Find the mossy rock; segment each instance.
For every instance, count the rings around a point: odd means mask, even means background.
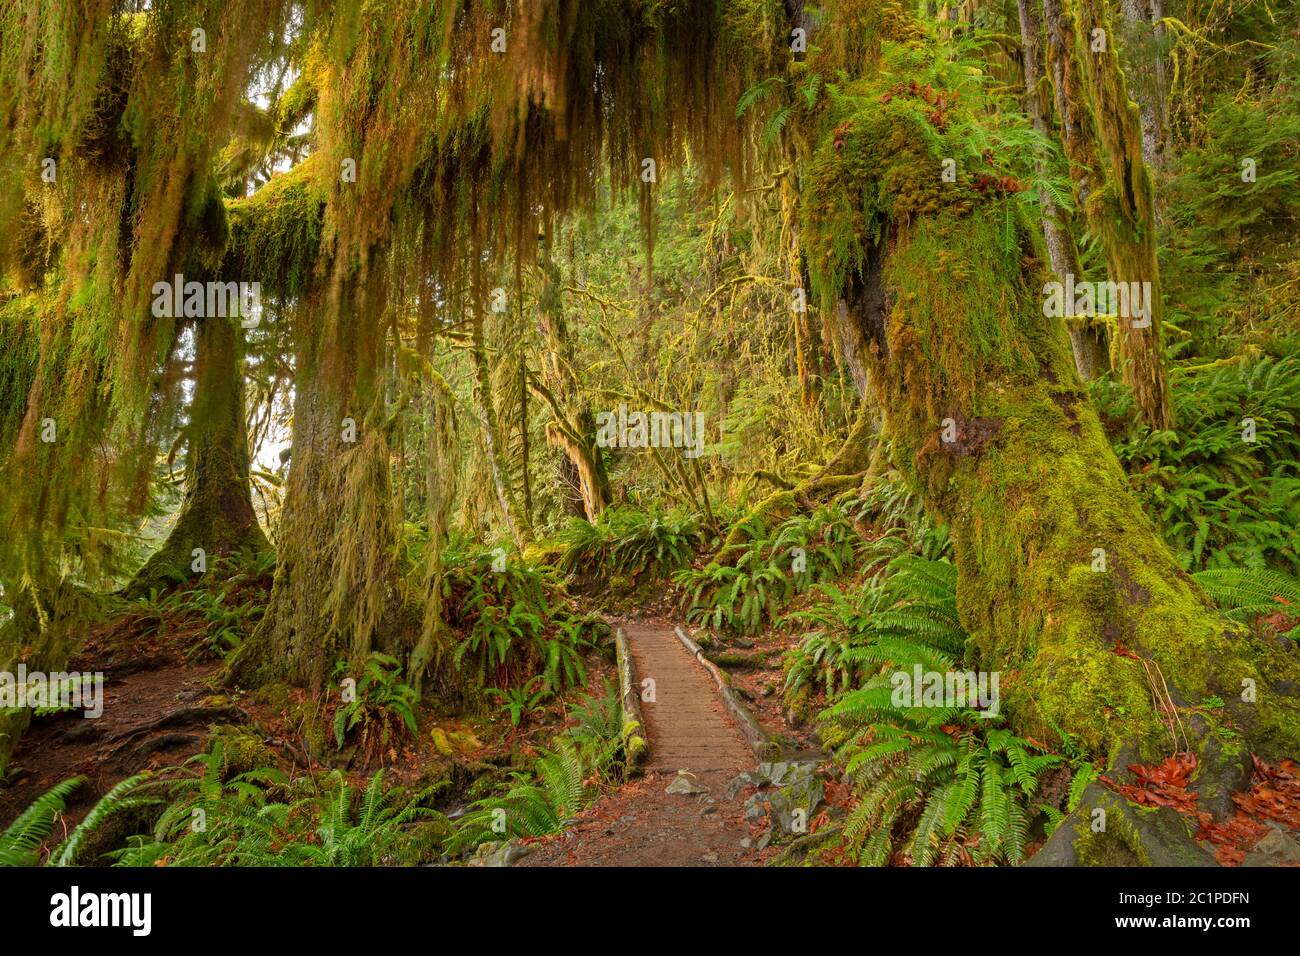
[[[454,833],[454,826],[443,817],[419,821],[403,832],[386,853],[381,863],[391,866],[422,866],[438,861],[447,842]]]
[[[751,669],[765,667],[771,656],[771,651],[760,651],[750,652],[730,650],[708,655],[711,660],[720,667],[739,669]]]
[[[1170,808],[1147,808],[1131,803],[1099,782],[1095,782],[1086,789],[1078,806],[1059,826],[1043,846],[1025,865],[1035,867],[1068,866],[1181,867],[1213,867],[1219,865],[1212,854],[1195,841],[1190,819]]]
[[[262,737],[245,728],[227,725],[215,727],[210,737],[211,744],[220,742],[222,749],[222,778],[227,779],[259,768],[276,766],[277,756],[274,750],[265,743]]]

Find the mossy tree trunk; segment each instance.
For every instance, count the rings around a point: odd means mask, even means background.
[[[1146,315],[1117,316],[1116,333],[1124,383],[1131,387],[1143,420],[1154,429],[1170,429],[1174,422],[1161,341],[1163,306],[1157,257],[1154,191],[1149,172],[1142,158],[1142,130],[1138,107],[1130,101],[1125,77],[1119,65],[1116,41],[1102,0],[1043,0],[1048,50],[1065,151],[1072,168],[1076,197],[1104,251],[1110,280],[1117,284],[1147,284]]]
[[[884,413],[895,464],[923,496],[928,511],[950,526],[958,572],[958,610],[973,639],[973,667],[1001,673],[1002,708],[1018,731],[1050,742],[1066,735],[1113,763],[1132,753],[1149,759],[1202,745],[1215,733],[1233,733],[1266,758],[1300,750],[1300,665],[1292,651],[1252,637],[1223,619],[1181,568],[1136,500],[1076,374],[1062,322],[1044,319],[1040,291],[1046,274],[1025,232],[1008,248],[1003,204],[1014,199],[979,195],[966,186],[914,179],[922,195],[900,198],[861,178],[878,175],[883,182],[937,166],[924,122],[904,102],[885,107],[867,93],[867,105],[836,124],[817,149],[805,235],[817,237],[809,259],[837,269],[834,255],[844,248],[842,220],[824,219],[882,194],[891,205],[862,211],[874,221],[857,231],[880,255],[844,258],[834,281],[823,278],[859,323],[868,342],[869,377]]]
[[[1163,0],[1121,0],[1121,10],[1125,24],[1125,48],[1136,68],[1132,92],[1141,112],[1143,159],[1150,170],[1158,170],[1165,166],[1169,153],[1166,93],[1166,59],[1163,47],[1166,41]]]
[[[166,541],[150,558],[129,585],[128,593],[141,593],[150,587],[193,577],[194,551],[202,548],[206,561],[243,550],[258,552],[270,548],[251,504],[249,448],[246,429],[240,334],[234,319],[210,318],[197,322],[194,393],[187,429],[188,453],[186,491],[179,516]]]
[[[1024,271],[1022,255],[998,253],[999,213],[981,209],[965,219],[950,214],[916,226],[896,243],[883,276],[890,300],[884,349],[874,355],[872,373],[893,439],[893,458],[923,493],[929,511],[950,525],[959,573],[958,608],[978,647],[980,669],[1003,671],[1004,704],[1019,730],[1045,740],[1068,732],[1094,752],[1116,759],[1126,746],[1148,759],[1195,744],[1211,729],[1205,717],[1191,711],[1215,697],[1224,700],[1226,718],[1263,753],[1296,752],[1300,702],[1293,689],[1300,670],[1293,656],[1227,625],[1176,562],[1137,502],[1078,381],[1061,324],[1044,323],[1037,297],[1038,275]],[[956,248],[986,281],[972,285],[959,269],[932,270],[942,250]],[[1257,703],[1242,702],[1243,687],[1257,687]],[[1166,686],[1177,714],[1158,703]]]
[[[517,547],[521,548],[531,540],[531,529],[527,514],[520,504],[506,467],[505,452],[492,385],[484,331],[483,315],[476,305],[471,326],[471,349],[474,366],[473,395],[486,455],[501,513],[509,534]]]
[[[566,467],[580,490],[582,515],[589,521],[595,522],[610,502],[610,488],[602,450],[596,443],[595,419],[590,408],[581,399],[581,387],[575,367],[575,353],[564,314],[559,267],[548,259],[541,263],[542,286],[538,309],[538,325],[546,348],[541,361],[541,386],[534,382],[532,388],[550,408],[554,419],[547,426],[547,441],[560,448],[565,457]]]
[[[380,330],[386,313],[382,279],[373,275],[365,284],[343,283],[331,293],[332,303],[316,299],[302,303],[303,320],[297,343],[294,415],[294,445],[278,542],[278,561],[272,593],[264,618],[230,663],[229,679],[254,685],[276,680],[318,688],[338,660],[360,664],[373,649],[401,655],[415,642],[420,624],[404,601],[399,560],[401,518],[391,484],[390,466],[393,454],[385,405],[385,334]]]
[[[1022,46],[1022,66],[1025,85],[1025,108],[1035,130],[1049,139],[1053,134],[1050,122],[1050,101],[1044,89],[1043,29],[1036,0],[1018,0],[1018,12]],[[1072,214],[1055,201],[1046,186],[1039,186],[1039,201],[1042,212],[1044,240],[1052,270],[1059,281],[1065,282],[1067,276],[1079,277],[1083,275],[1073,229]],[[1109,371],[1110,363],[1106,330],[1103,324],[1095,322],[1069,322],[1067,327],[1078,373],[1087,382]],[[1045,159],[1037,163],[1040,174],[1046,171]]]

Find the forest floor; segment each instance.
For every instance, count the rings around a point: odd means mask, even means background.
[[[103,713],[98,719],[84,719],[80,710],[35,716],[15,751],[0,792],[0,829],[55,783],[85,775],[88,783],[68,797],[63,826],[73,827],[115,783],[141,772],[171,774],[187,759],[204,751],[218,734],[225,739],[227,757],[250,768],[271,765],[293,776],[342,770],[357,784],[382,768],[387,784],[420,789],[442,783],[440,800],[448,810],[482,794],[467,795],[479,780],[496,779],[514,769],[523,769],[567,717],[562,703],[534,716],[526,727],[514,728],[500,712],[453,714],[425,704],[418,708],[420,730],[367,762],[354,745],[336,752],[332,740],[311,742],[309,724],[330,724],[331,711],[318,712],[318,699],[302,689],[274,686],[249,694],[222,685],[222,660],[200,652],[209,623],[201,618],[170,612],[158,618],[128,610],[94,627],[69,663],[68,671],[103,672]],[[613,679],[613,664],[594,654],[587,663],[589,687],[599,688]],[[252,585],[234,597],[264,603],[266,590]]]
[[[78,711],[36,716],[17,748],[0,794],[0,827],[56,783],[82,775],[88,782],[69,797],[60,830],[76,826],[100,797],[121,780],[144,771],[170,775],[189,758],[206,750],[218,734],[252,766],[276,766],[292,775],[342,769],[359,783],[377,768],[346,752],[326,754],[308,740],[306,726],[313,702],[305,690],[288,688],[245,694],[221,684],[222,661],[203,650],[209,622],[193,614],[126,609],[92,628],[67,669],[104,673],[102,718],[87,721]],[[774,832],[756,757],[733,722],[713,679],[672,634],[677,615],[673,599],[656,588],[631,601],[636,611],[615,622],[628,632],[637,676],[655,680],[657,701],[643,703],[652,755],[641,775],[599,796],[565,835],[533,843],[525,865],[760,865],[776,853],[781,831]],[[529,761],[569,719],[566,703],[560,702],[513,729],[502,714],[455,715],[420,706],[420,732],[381,755],[387,782],[417,788],[448,780],[439,803],[449,810],[483,794],[478,788]],[[781,656],[791,637],[767,634],[712,653],[733,670],[728,678],[786,757],[812,762],[820,757],[809,728],[789,725],[780,702]],[[597,693],[613,679],[613,664],[601,653],[589,656],[587,690]],[[239,588],[232,601],[263,602],[266,581]],[[681,770],[689,771],[690,794],[664,793]]]
[[[772,629],[708,646],[707,656],[726,671],[730,685],[776,745],[765,763],[747,745],[710,674],[675,636],[676,606],[667,595],[644,596],[635,613],[613,621],[628,637],[636,680],[654,680],[654,700],[641,703],[651,752],[642,773],[605,791],[562,834],[518,841],[506,858],[521,866],[755,866],[771,863],[789,844],[847,812],[851,790],[831,777],[813,729],[795,719],[782,701],[782,657],[798,636]],[[245,694],[220,685],[221,661],[193,653],[203,643],[204,621],[127,613],[94,628],[68,669],[105,672],[103,717],[86,721],[78,711],[37,716],[20,743],[0,795],[0,828],[55,783],[83,774],[89,781],[69,799],[56,842],[118,781],[145,770],[167,773],[223,734],[230,749],[251,749],[254,764],[314,774],[341,769],[358,783],[376,770],[354,753],[310,745],[305,730],[313,700],[300,688]],[[566,701],[559,701],[515,729],[501,713],[452,714],[421,706],[420,732],[381,754],[387,782],[420,789],[441,782],[440,807],[448,811],[486,793],[513,770],[525,769],[554,733],[572,721]],[[1135,784],[1115,787],[1136,804],[1177,809],[1222,865],[1300,865],[1293,843],[1278,838],[1300,832],[1300,768],[1288,760],[1275,767],[1259,764],[1250,791],[1234,795],[1234,815],[1216,822],[1197,812],[1191,765],[1176,755],[1157,767],[1137,767]],[[610,686],[614,669],[606,654],[593,653],[588,660],[588,691]],[[800,828],[791,828],[791,808],[807,809]],[[840,863],[845,860],[818,854],[817,862]]]

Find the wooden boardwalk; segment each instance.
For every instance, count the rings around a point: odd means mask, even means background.
[[[732,719],[712,677],[679,640],[670,628],[660,625],[624,624],[637,683],[654,680],[654,700],[640,700],[650,749],[646,770],[674,773],[678,770],[739,772],[750,769],[754,763],[754,756]]]

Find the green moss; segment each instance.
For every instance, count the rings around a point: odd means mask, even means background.
[[[226,273],[259,278],[263,285],[263,293],[291,299],[303,296],[314,278],[320,254],[326,193],[315,179],[320,162],[312,157],[285,173],[277,175],[250,197],[229,203],[230,241],[225,266]]]
[[[447,842],[455,832],[454,826],[444,818],[418,821],[402,832],[397,840],[389,846],[388,852],[382,861],[383,865],[405,867],[421,866],[435,862],[439,859]]]
[[[210,740],[213,745],[219,741],[222,747],[222,776],[224,780],[256,769],[276,766],[277,760],[275,752],[263,742],[262,738],[246,728],[226,725],[213,728]]]
[[[1137,829],[1123,813],[1112,813],[1107,815],[1107,829],[1102,832],[1095,832],[1084,822],[1075,827],[1079,835],[1074,845],[1081,866],[1116,867],[1152,866]]]
[[[1296,672],[1298,666],[1275,649],[1249,645],[1246,634],[1222,621],[1179,567],[1136,501],[1077,378],[1064,325],[1043,315],[1041,289],[1046,276],[1010,195],[963,178],[945,185],[940,176],[941,157],[964,155],[956,134],[972,116],[953,101],[938,109],[940,92],[882,75],[834,97],[809,167],[803,213],[810,272],[827,309],[844,300],[873,339],[868,371],[884,412],[895,464],[924,496],[927,511],[949,524],[956,552],[959,608],[981,668],[1000,671],[1004,706],[1019,732],[1050,740],[1060,729],[1094,752],[1114,757],[1128,744],[1150,759],[1194,743],[1203,726],[1184,713],[1175,737],[1165,725],[1156,695],[1184,709],[1214,695],[1230,702],[1224,718],[1251,738],[1283,750],[1300,746],[1300,701],[1263,688]],[[1241,682],[1250,679],[1261,688],[1257,705],[1240,706]],[[1094,571],[1095,548],[1105,553],[1105,568]],[[872,315],[876,301],[884,301],[888,316]]]

